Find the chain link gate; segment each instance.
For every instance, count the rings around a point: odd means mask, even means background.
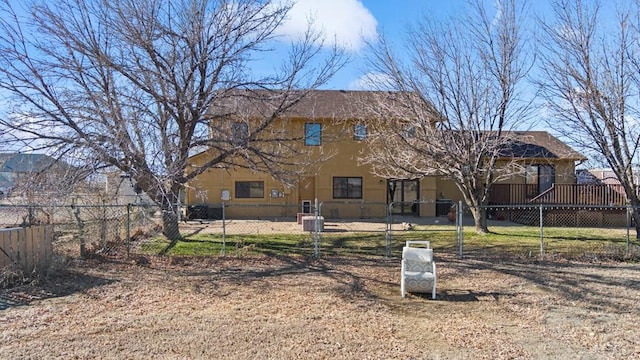
[[[452,252],[462,255],[463,239],[463,215],[461,202],[456,203],[450,200],[422,200],[424,201],[401,202],[393,202],[388,205],[387,224],[385,233],[386,245],[386,257],[394,257],[395,251],[399,255],[406,240],[430,240],[436,247],[450,248]],[[434,214],[436,216],[424,216],[423,213]],[[404,211],[410,208],[410,212]]]
[[[340,233],[340,237],[350,244],[352,249],[372,255],[387,256],[388,222],[388,204],[384,202],[373,202],[361,200],[343,200],[341,201],[324,201],[318,205],[320,229],[315,238],[321,239],[337,254],[342,248],[335,242],[336,234]],[[381,244],[369,246],[364,250],[360,246],[360,241],[377,243],[381,240]],[[322,236],[323,232],[330,235]],[[363,236],[367,240],[362,240]]]

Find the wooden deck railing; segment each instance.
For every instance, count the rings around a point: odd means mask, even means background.
[[[621,206],[626,204],[626,198],[624,190],[621,185],[589,184],[556,184],[542,193],[537,193],[537,184],[495,184],[492,189],[490,197],[490,204],[495,205],[549,204],[566,205],[592,205]]]

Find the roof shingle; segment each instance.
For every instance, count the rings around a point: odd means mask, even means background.
[[[513,140],[508,148],[503,151],[502,155],[506,157],[523,158],[567,159],[574,160],[586,160],[586,157],[546,131],[515,131],[506,133],[507,136],[512,136]]]

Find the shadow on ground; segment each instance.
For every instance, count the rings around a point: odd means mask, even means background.
[[[459,274],[469,271],[483,271],[489,273],[500,273],[520,279],[533,286],[568,302],[581,301],[583,307],[594,310],[606,308],[609,312],[624,313],[630,311],[640,290],[640,281],[636,275],[640,267],[636,263],[609,262],[595,263],[558,260],[560,261],[528,259],[528,261],[521,259],[502,259],[498,261],[492,258],[470,257],[463,259],[450,257],[441,265],[454,267]],[[470,297],[472,293],[467,295],[461,294],[462,298]],[[615,289],[624,289],[628,291],[620,292]]]
[[[66,296],[79,292],[83,292],[89,289],[113,283],[115,280],[79,273],[72,271],[68,271],[54,277],[41,280],[37,283],[33,283],[22,285],[0,290],[0,311],[12,307],[28,305],[35,301]]]

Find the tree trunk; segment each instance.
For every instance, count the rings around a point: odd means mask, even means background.
[[[636,234],[636,240],[640,240],[640,208],[636,207],[632,207],[631,219],[635,226]]]
[[[172,209],[167,210],[163,209],[162,212],[163,229],[163,233],[167,238],[173,242],[179,240],[181,237],[179,229],[178,218],[177,213]]]
[[[471,212],[474,219],[475,228],[476,232],[484,234],[489,233],[488,229],[486,213],[486,209],[478,207],[471,207]]]
[[[171,241],[172,247],[181,237],[179,227],[179,197],[182,184],[174,180],[170,186],[162,188],[158,184],[151,173],[144,173],[135,178],[135,183],[148,195],[153,199],[155,203],[159,205],[162,212],[162,216],[163,234]]]
[[[163,234],[171,241],[172,247],[179,240],[181,239],[179,228],[179,219],[178,214],[180,210],[178,206],[180,184],[174,183],[170,188],[166,195],[163,198],[161,204],[163,227]]]
[[[182,239],[179,229],[178,213],[179,209],[176,202],[171,200],[167,201],[165,200],[162,204],[162,210],[163,232],[164,236],[171,242],[158,254],[162,256],[166,254]],[[177,196],[174,198],[177,199]]]

